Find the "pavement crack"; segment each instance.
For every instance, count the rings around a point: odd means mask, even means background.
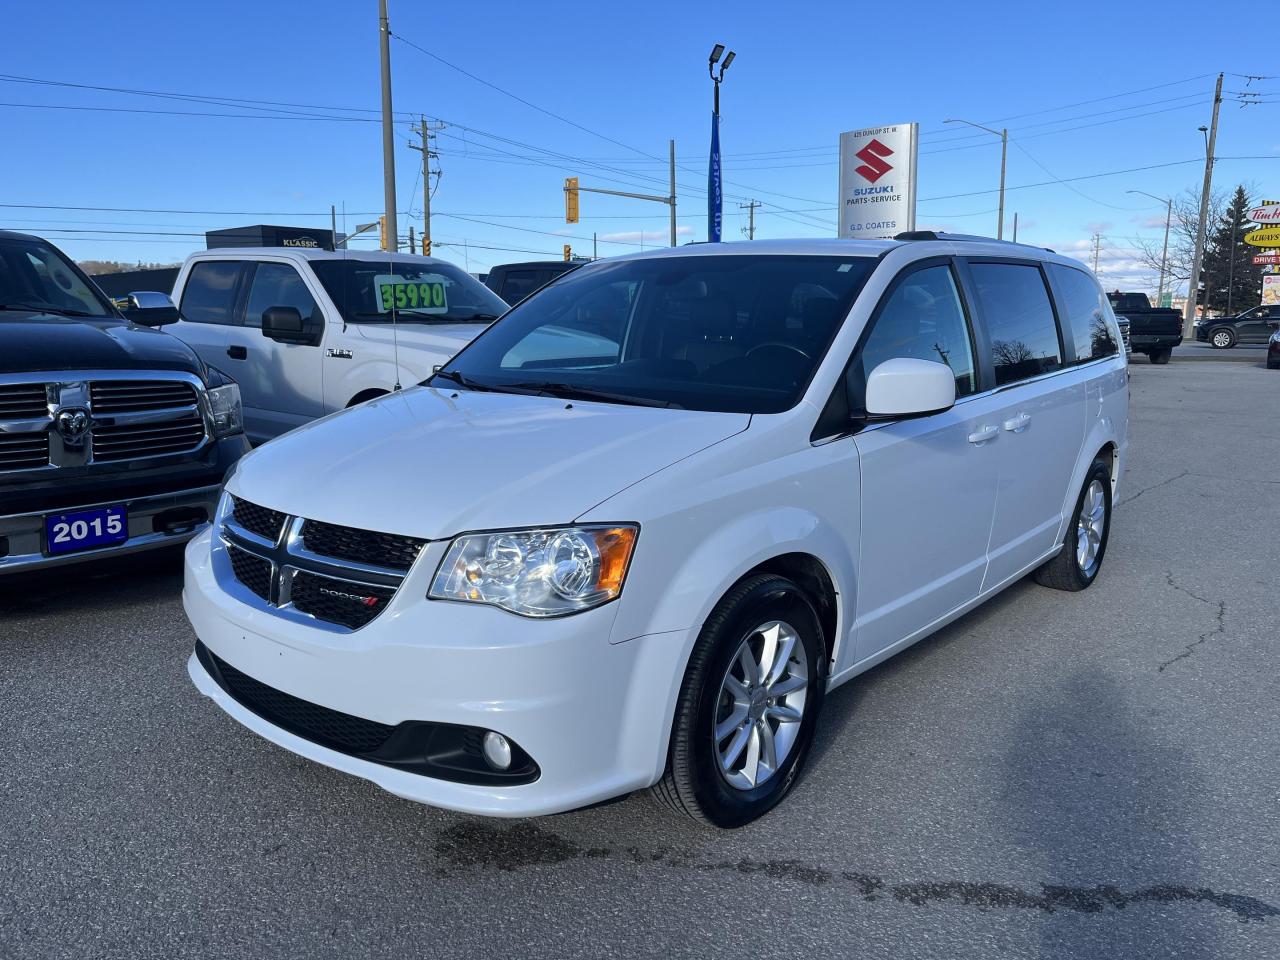
[[[1136,500],[1147,492],[1173,483],[1189,475],[1191,471],[1185,469],[1185,471],[1167,479],[1141,489],[1132,495],[1121,500],[1116,506],[1121,506],[1130,503]]]
[[[947,880],[891,882],[876,874],[832,869],[793,858],[772,860],[738,859],[701,860],[687,851],[662,846],[646,850],[635,846],[584,845],[525,821],[511,825],[466,820],[439,832],[436,837],[437,875],[446,876],[458,870],[490,869],[505,872],[560,865],[579,860],[604,860],[634,867],[733,873],[799,883],[831,890],[845,890],[867,902],[886,900],[915,907],[948,904],[980,909],[1018,909],[1054,913],[1062,910],[1093,915],[1138,904],[1206,903],[1232,912],[1240,922],[1263,921],[1280,915],[1280,908],[1254,897],[1165,882],[1127,891],[1113,885],[1073,886],[1040,884],[1038,892],[1000,883]]]
[[[1206,605],[1216,607],[1216,611],[1213,629],[1200,634],[1196,640],[1186,645],[1183,651],[1172,658],[1161,663],[1157,672],[1163,672],[1173,664],[1192,656],[1200,646],[1207,642],[1210,638],[1226,635],[1225,618],[1227,606],[1225,600],[1214,600],[1200,596],[1175,581],[1172,571],[1166,571],[1166,581],[1168,586]]]

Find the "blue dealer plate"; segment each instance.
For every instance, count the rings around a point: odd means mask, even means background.
[[[61,554],[126,542],[128,538],[127,512],[125,506],[111,506],[96,509],[45,516],[47,550],[51,554]]]

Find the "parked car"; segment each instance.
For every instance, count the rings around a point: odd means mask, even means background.
[[[1115,291],[1107,295],[1115,314],[1126,318],[1129,322],[1129,344],[1132,352],[1146,353],[1153,364],[1168,364],[1174,348],[1182,343],[1182,314],[1175,309],[1152,307],[1148,296],[1144,293]]]
[[[540,261],[506,264],[493,267],[483,281],[507,304],[514,305],[553,280],[582,266],[585,261]]]
[[[1127,317],[1120,315],[1116,315],[1116,319],[1121,338],[1124,348],[1126,359],[1130,356],[1132,351],[1130,323]]]
[[[0,575],[181,543],[209,524],[225,474],[248,447],[242,431],[239,390],[230,377],[205,364],[180,340],[148,327],[173,319],[176,311],[168,297],[134,296],[123,315],[73,262],[44,239],[0,230]]]
[[[671,808],[720,827],[740,826],[772,808],[793,785],[808,752],[825,693],[958,617],[1030,572],[1044,585],[1076,592],[1095,582],[1107,548],[1111,510],[1127,451],[1128,372],[1111,308],[1096,280],[1076,261],[1025,245],[915,233],[911,242],[831,240],[706,244],[601,261],[561,278],[488,329],[425,384],[313,424],[249,454],[228,482],[215,527],[188,547],[184,598],[198,641],[188,669],[196,686],[239,722],[283,747],[417,801],[480,814],[522,816],[561,812],[650,786]]]
[[[301,248],[222,248],[190,255],[178,275],[173,294],[182,317],[167,330],[193,347],[206,362],[226,366],[239,381],[244,401],[245,429],[253,443],[265,441],[316,418],[423,380],[506,309],[506,304],[464,271],[446,262],[430,258],[373,251],[329,251]]]
[[[1280,321],[1272,321],[1271,326],[1273,330],[1268,342],[1267,365],[1267,369],[1280,369]]]
[[[1194,326],[1195,336],[1198,341],[1210,343],[1214,348],[1225,349],[1239,344],[1266,344],[1271,336],[1271,321],[1280,321],[1280,305],[1263,305],[1255,307],[1229,318],[1205,318],[1197,319]]]

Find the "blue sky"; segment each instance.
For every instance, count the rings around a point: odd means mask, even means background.
[[[1227,70],[1226,90],[1262,93],[1260,106],[1224,102],[1218,149],[1219,163],[1214,185],[1248,184],[1267,196],[1280,194],[1280,78],[1246,83],[1245,74],[1280,74],[1275,58],[1248,51],[1265,26],[1258,2],[1164,3],[1013,4],[676,3],[561,5],[504,2],[448,4],[391,0],[392,58],[398,126],[397,171],[402,232],[420,224],[422,182],[407,115],[420,113],[446,122],[436,143],[443,173],[433,200],[436,253],[478,271],[498,262],[560,255],[562,242],[587,255],[595,232],[601,256],[666,243],[666,207],[640,201],[584,195],[581,224],[563,224],[563,177],[577,173],[583,184],[662,193],[668,137],[677,139],[681,240],[705,238],[705,172],[711,96],[705,57],[715,41],[738,53],[722,89],[726,239],[737,237],[747,218],[737,205],[755,198],[757,237],[834,236],[839,132],[859,126],[916,120],[922,127],[917,225],[994,234],[999,140],[941,122],[956,116],[1010,129],[1007,215],[1020,214],[1019,239],[1086,256],[1092,234],[1101,232],[1103,275],[1132,287],[1145,278],[1133,261],[1134,237],[1159,235],[1163,209],[1127,189],[1163,195],[1198,186],[1215,73]],[[330,203],[346,210],[347,227],[372,219],[382,203],[376,0],[220,0],[216,3],[63,2],[6,4],[3,76],[231,100],[301,104],[279,109],[0,80],[0,225],[45,234],[77,258],[173,261],[203,246],[203,230],[249,223],[327,224]],[[508,92],[501,92],[426,55],[411,43]],[[37,207],[128,207],[118,212]],[[1044,181],[1090,176],[1066,186]]]

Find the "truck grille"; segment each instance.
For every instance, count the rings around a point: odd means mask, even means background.
[[[374,620],[389,604],[427,540],[321,522],[289,515],[232,495],[230,511],[224,515],[221,537],[229,552],[231,575],[272,610],[294,619],[329,624],[341,631],[356,631]]]
[[[25,420],[49,418],[49,411],[46,387],[44,383],[30,384],[0,385],[0,421],[11,420]]]
[[[205,439],[205,426],[201,415],[194,409],[178,418],[162,422],[112,426],[96,426],[93,430],[93,459],[97,462],[110,462],[189,451],[200,445]]]
[[[20,470],[40,468],[49,465],[49,438],[47,432],[0,434],[0,470]]]
[[[113,414],[159,410],[185,406],[194,407],[197,401],[196,392],[190,384],[178,381],[100,381],[91,383],[90,392],[91,405],[95,414]]]

